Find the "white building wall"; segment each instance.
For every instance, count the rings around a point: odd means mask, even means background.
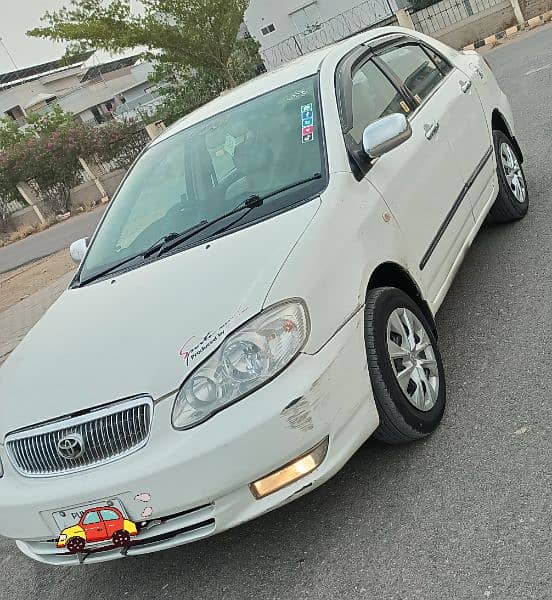
[[[251,35],[260,43],[262,49],[270,48],[299,33],[291,15],[296,11],[314,3],[317,5],[320,16],[322,22],[330,20],[340,14],[360,6],[368,13],[372,12],[374,16],[396,11],[397,5],[396,0],[335,0],[287,0],[252,0],[245,14],[245,22]],[[267,35],[261,34],[261,29],[270,25],[274,25],[275,31]],[[359,22],[359,30],[363,28]]]
[[[152,86],[148,78],[154,67],[149,63],[140,63],[140,64],[109,74],[111,78],[87,83],[84,87],[75,76],[59,77],[55,82],[46,77],[44,83],[39,80],[17,86],[0,92],[0,116],[15,106],[25,107],[31,99],[40,94],[47,93],[59,95],[57,102],[63,110],[84,116],[85,120],[94,119],[89,109],[113,99],[116,95],[123,94],[129,100],[143,95],[146,89]],[[68,92],[67,87],[76,89]]]

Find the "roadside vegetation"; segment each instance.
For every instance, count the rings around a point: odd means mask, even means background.
[[[182,3],[171,0],[141,0],[142,10],[139,14],[132,11],[129,0],[68,0],[66,7],[43,15],[43,25],[27,33],[31,36],[67,43],[66,59],[85,50],[103,50],[115,53],[127,51],[138,52],[155,66],[152,79],[164,100],[149,122],[163,121],[168,125],[221,93],[254,77],[262,67],[257,43],[241,29],[248,0],[188,0]],[[0,120],[0,245],[19,239],[49,225],[55,216],[68,212],[71,189],[82,182],[83,172],[79,159],[83,159],[91,165],[108,163],[114,168],[127,168],[145,143],[136,134],[146,123],[112,123],[99,126],[88,126],[76,121],[73,116],[55,105],[49,113],[28,115],[28,124],[23,131],[9,116]],[[10,221],[14,201],[22,201],[18,186],[22,182],[28,185],[44,205],[47,223],[16,229]]]
[[[49,114],[32,114],[28,116],[28,125],[25,130],[19,129],[9,117],[0,120],[0,238],[12,241],[20,232],[23,238],[27,230],[42,229],[43,225],[13,233],[13,227],[10,221],[10,203],[21,198],[18,188],[22,182],[26,183],[41,200],[47,219],[67,212],[69,208],[70,191],[83,181],[83,170],[79,158],[85,159],[91,166],[108,163],[115,169],[128,167],[143,147],[143,140],[136,138],[137,124],[112,122],[99,127],[88,125],[75,121],[72,114],[64,112],[56,106]]]

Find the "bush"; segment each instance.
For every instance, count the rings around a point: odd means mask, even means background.
[[[137,131],[136,125],[130,124],[111,123],[103,127],[95,127],[75,122],[72,116],[55,109],[52,114],[45,117],[29,118],[30,126],[23,135],[10,130],[11,142],[0,149],[0,197],[7,201],[18,197],[17,184],[22,181],[27,182],[38,192],[47,207],[55,214],[67,212],[71,189],[82,182],[82,168],[78,157],[111,163],[116,168],[127,168],[145,145],[146,141]]]
[[[128,169],[149,141],[147,134],[140,124],[133,122],[111,122],[95,129],[94,134],[94,147],[83,151],[82,157],[86,159],[88,158],[106,163],[111,163],[114,168],[119,169]]]

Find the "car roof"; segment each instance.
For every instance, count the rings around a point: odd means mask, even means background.
[[[341,55],[346,48],[367,42],[383,35],[407,31],[396,27],[385,27],[373,29],[351,37],[337,43],[315,51],[289,62],[274,70],[253,79],[227,92],[223,92],[220,96],[189,114],[165,130],[151,145],[154,145],[183,130],[215,115],[290,83],[315,74],[320,70],[325,60],[334,55]]]

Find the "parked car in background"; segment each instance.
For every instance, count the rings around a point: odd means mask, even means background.
[[[144,554],[204,538],[269,512],[313,490],[333,476],[371,435],[392,445],[425,438],[437,428],[445,411],[446,383],[434,319],[470,246],[486,218],[502,223],[522,218],[528,210],[528,194],[510,106],[485,60],[473,52],[458,52],[422,34],[392,27],[373,30],[312,54],[223,95],[168,129],[149,146],[128,174],[93,237],[72,246],[71,253],[81,264],[71,285],[0,369],[0,461],[0,533],[15,540],[25,555],[48,564],[84,564]],[[131,544],[68,548],[51,541],[59,535],[60,514],[95,514],[108,500],[137,525]]]

